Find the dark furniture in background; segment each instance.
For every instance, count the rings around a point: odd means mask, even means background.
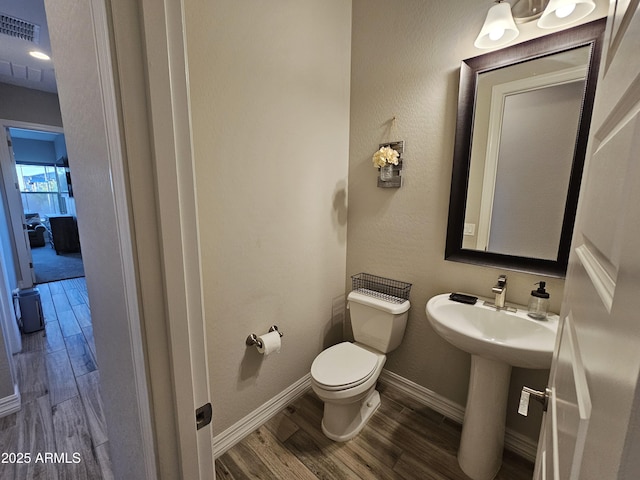
[[[42,225],[40,217],[38,213],[25,213],[25,220],[29,241],[31,247],[41,247],[45,245],[45,237],[46,227]]]
[[[31,247],[40,247],[45,246],[45,235],[46,229],[44,225],[38,224],[32,228],[28,228],[28,234],[29,242]]]
[[[76,218],[70,215],[48,215],[49,230],[53,247],[58,255],[61,252],[80,252],[80,244]]]

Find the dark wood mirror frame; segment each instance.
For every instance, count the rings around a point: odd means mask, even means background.
[[[605,19],[595,21],[463,61],[461,66],[453,166],[445,256],[446,260],[468,263],[564,278],[567,267],[590,127],[604,33]],[[585,46],[591,46],[591,54],[586,80],[584,97],[570,177],[557,259],[551,260],[516,256],[462,248],[465,213],[469,175],[477,76],[481,73]]]

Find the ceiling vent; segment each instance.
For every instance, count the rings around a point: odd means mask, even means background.
[[[38,45],[39,41],[40,26],[24,20],[8,15],[0,13],[0,33],[29,41]]]

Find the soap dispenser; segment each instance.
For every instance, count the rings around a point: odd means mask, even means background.
[[[536,284],[540,286],[536,290],[532,290],[528,306],[528,316],[537,320],[546,320],[548,308],[549,307],[550,297],[549,293],[545,291],[546,282],[541,281]]]

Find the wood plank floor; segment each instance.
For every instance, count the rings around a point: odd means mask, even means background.
[[[23,351],[15,356],[22,406],[19,412],[0,419],[0,454],[30,454],[29,463],[3,462],[0,457],[0,480],[46,479],[51,480],[74,479],[113,480],[108,451],[108,440],[98,385],[99,378],[86,284],[83,277],[38,285],[45,317],[46,327],[44,331],[22,335]]]
[[[350,441],[343,443],[332,442],[323,435],[320,425],[324,404],[310,391],[244,439],[216,460],[216,476],[217,480],[274,479],[326,480],[333,479],[352,480],[356,479],[469,480],[458,466],[456,455],[460,439],[460,426],[396,391],[380,386],[382,401],[381,406],[358,436]],[[530,480],[533,475],[533,464],[505,450],[503,466],[496,480]]]

